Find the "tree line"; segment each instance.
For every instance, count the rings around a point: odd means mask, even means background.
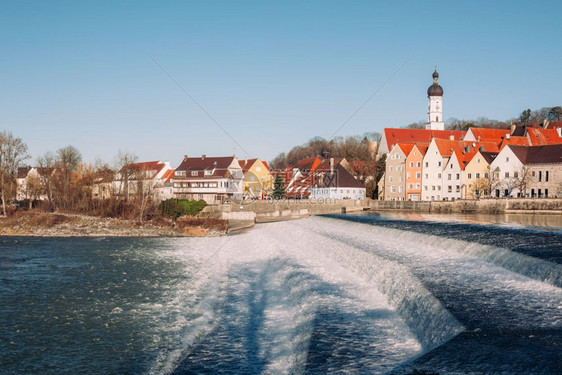
[[[104,162],[85,163],[79,150],[71,145],[59,149],[54,152],[49,151],[39,156],[35,162],[36,174],[28,173],[31,168],[27,166],[31,158],[27,146],[22,139],[4,130],[0,135],[0,196],[2,203],[2,215],[5,216],[18,209],[34,209],[37,205],[41,210],[81,213],[105,217],[115,217],[133,219],[141,222],[154,217],[159,217],[162,213],[162,207],[155,194],[155,186],[146,177],[148,171],[138,170],[134,164],[137,160],[136,155],[121,151],[115,156],[112,165]],[[17,179],[20,168],[25,173],[25,183],[18,186]],[[114,183],[117,176],[119,183]]]
[[[552,107],[544,107],[536,110],[526,109],[524,110],[516,117],[501,121],[487,118],[488,117],[479,117],[475,119],[466,120],[455,118],[451,118],[446,121],[445,126],[446,130],[457,130],[466,131],[471,127],[481,127],[501,129],[505,129],[509,128],[513,125],[522,125],[526,126],[542,124],[546,121],[562,121],[562,106],[554,106]],[[424,129],[427,122],[425,121],[417,121],[403,127],[405,128],[420,129]]]
[[[380,175],[380,170],[384,171],[384,160],[377,160],[377,148],[382,134],[375,132],[370,132],[360,136],[338,137],[328,140],[321,137],[314,137],[304,144],[293,147],[288,153],[281,153],[271,160],[270,164],[271,168],[277,170],[296,167],[302,159],[318,157],[323,159],[332,158],[344,158],[349,162],[353,175],[366,186],[367,192],[367,196],[373,197],[377,190],[375,176]]]

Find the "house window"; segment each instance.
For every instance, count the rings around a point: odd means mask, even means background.
[[[448,188],[448,193],[451,193],[452,191],[452,186],[449,185]]]
[[[456,180],[459,180],[460,178],[460,174],[457,173],[456,176]]]
[[[426,172],[425,177],[427,180],[428,178],[428,174]]]
[[[413,184],[409,184],[409,189],[413,189]]]
[[[396,186],[391,186],[391,190],[393,194],[394,193],[396,192]]]
[[[451,180],[451,174],[448,174],[448,180]]]
[[[428,191],[428,186],[426,186],[428,185],[424,186],[425,191]]]
[[[514,178],[518,178],[518,173],[516,170],[514,173]]]
[[[454,168],[453,167],[453,164],[450,164],[450,169]]]
[[[532,171],[532,177],[535,177],[536,173],[535,175],[535,171]]]
[[[393,176],[390,176],[389,179],[390,182],[393,182]]]
[[[509,162],[509,157],[506,157],[506,162]]]
[[[509,172],[505,172],[505,178],[509,178]]]
[[[430,163],[426,162],[425,163],[425,167],[428,167],[428,164]]]
[[[468,173],[468,179],[471,179],[472,177],[471,173]]]
[[[538,181],[541,182],[542,180],[542,171],[539,171]]]
[[[439,168],[440,166],[441,168],[442,163],[440,160],[438,163]]]
[[[403,191],[403,187],[401,184],[399,187],[399,193],[402,193]]]
[[[393,171],[393,167],[391,166],[389,166],[389,171],[392,172]]]
[[[191,176],[198,176],[198,171],[191,171]]]
[[[256,169],[257,172],[261,172],[261,167],[259,166],[257,166]]]
[[[441,173],[439,173],[438,176],[439,179],[443,178],[442,177]]]
[[[545,197],[548,197],[548,189],[545,189],[544,193]]]
[[[456,193],[459,193],[460,191],[460,185],[456,185]]]
[[[420,185],[418,182],[416,185],[416,189],[420,189]]]
[[[432,187],[433,192],[434,191],[436,190],[434,184]]]
[[[410,162],[410,167],[413,168],[414,164],[413,162]]]
[[[480,163],[480,159],[478,158],[477,160],[477,164],[479,164]]]
[[[479,179],[480,177],[480,173],[476,173],[476,179]]]
[[[437,186],[437,188],[440,192],[441,189],[441,186],[439,186],[441,185]]]
[[[418,168],[421,167],[421,162],[417,162],[417,166]]]
[[[549,180],[549,171],[545,171],[545,182],[548,182]],[[548,190],[545,190],[545,196],[547,195],[546,192]]]
[[[421,172],[416,172],[416,177],[417,179],[421,178]]]
[[[205,170],[204,173],[205,176],[209,176],[212,175],[213,171],[211,170]]]
[[[411,177],[411,176],[410,172],[407,172],[407,179],[410,179]]]
[[[484,176],[485,179],[488,179],[489,178],[489,174],[487,173],[485,173]]]

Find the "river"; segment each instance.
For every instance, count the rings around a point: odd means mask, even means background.
[[[533,222],[493,217],[364,214],[358,215],[333,215],[258,225],[253,230],[232,236],[211,238],[52,238],[0,237],[0,373],[6,374],[290,374],[358,373],[365,374],[458,373],[553,374],[562,372],[562,231],[546,219]]]

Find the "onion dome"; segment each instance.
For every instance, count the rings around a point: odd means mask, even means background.
[[[437,70],[435,70],[432,76],[433,76],[433,84],[428,88],[427,92],[428,96],[443,96],[443,89],[438,83],[439,74],[438,74]]]

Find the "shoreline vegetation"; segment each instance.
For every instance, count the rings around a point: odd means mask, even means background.
[[[53,213],[36,211],[19,211],[8,217],[0,218],[0,236],[66,237],[171,237],[194,236],[216,236],[227,235],[229,228],[229,224],[227,220],[208,218],[183,217],[176,220],[159,219],[141,223],[132,219],[106,218],[81,214],[57,212]]]

